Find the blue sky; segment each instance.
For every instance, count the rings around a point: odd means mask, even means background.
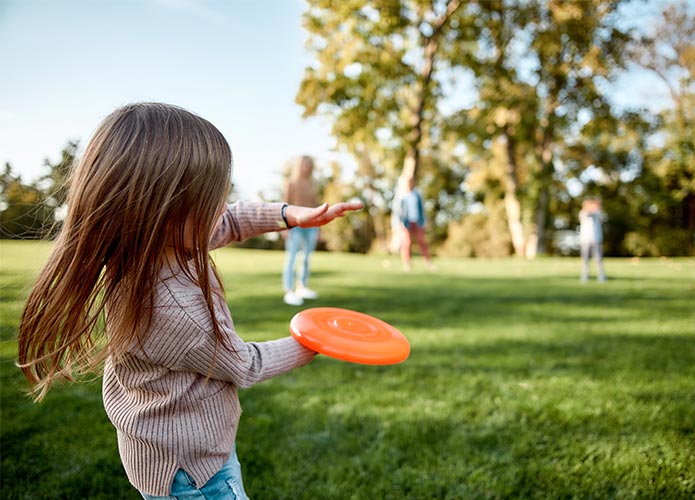
[[[248,1],[188,0],[4,0],[0,4],[0,58],[3,68],[0,80],[0,163],[8,162],[28,180],[44,173],[43,158],[57,159],[68,139],[80,139],[83,146],[100,120],[116,108],[128,102],[147,100],[175,103],[193,111],[214,123],[230,142],[235,158],[234,181],[246,197],[255,197],[258,191],[281,185],[280,172],[288,158],[305,153],[315,155],[321,162],[334,158],[328,124],[322,119],[301,120],[301,108],[293,102],[307,59],[300,19],[304,4],[299,0]]]
[[[309,58],[304,49],[305,34],[300,25],[305,3],[298,0],[0,0],[0,163],[8,162],[27,180],[45,173],[44,158],[57,159],[68,139],[79,139],[83,147],[99,121],[117,107],[130,102],[147,100],[169,102],[189,109],[213,122],[230,142],[235,158],[234,180],[243,197],[254,198],[260,190],[276,191],[281,183],[280,173],[289,158],[302,154],[314,155],[321,164],[336,158],[344,163],[350,160],[334,152],[327,121],[318,117],[302,121],[300,107],[293,102]],[[658,83],[649,75],[641,74],[620,80],[615,101],[624,106],[653,101]],[[669,0],[651,0],[638,4],[633,12],[637,20],[657,11],[656,7]]]

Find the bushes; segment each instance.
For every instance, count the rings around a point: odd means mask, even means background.
[[[652,236],[646,234],[633,231],[626,234],[623,243],[623,247],[627,254],[639,257],[674,256],[680,256],[687,255],[688,247],[694,243],[690,241],[690,235],[687,229],[680,230],[670,228],[663,231],[658,231]]]
[[[492,208],[489,213],[481,212],[467,215],[459,222],[450,223],[448,229],[448,238],[440,248],[438,252],[441,256],[500,258],[509,256],[512,252],[511,239],[504,216],[502,205]]]

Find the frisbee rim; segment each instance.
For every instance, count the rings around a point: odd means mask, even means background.
[[[291,334],[299,343],[314,351],[336,359],[359,364],[378,365],[388,365],[401,363],[409,357],[410,346],[406,336],[392,325],[374,316],[350,309],[331,307],[314,307],[296,313],[290,321],[289,328]],[[359,337],[360,333],[345,331],[353,325],[341,328],[337,321],[346,319],[360,324],[355,326],[367,325],[377,331],[368,337]],[[320,323],[327,315],[335,320],[333,326]]]

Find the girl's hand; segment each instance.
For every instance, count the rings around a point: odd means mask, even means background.
[[[330,222],[336,218],[341,217],[350,211],[359,210],[363,208],[363,203],[360,201],[352,201],[348,202],[343,202],[332,205],[325,203],[315,208],[288,205],[285,214],[289,225],[307,228],[321,226]]]

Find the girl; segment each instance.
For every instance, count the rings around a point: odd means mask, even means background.
[[[361,209],[361,203],[342,203],[311,208],[277,203],[238,203],[227,207],[224,203],[230,184],[232,156],[225,138],[211,123],[180,108],[164,104],[146,103],[125,106],[108,116],[96,130],[72,176],[69,187],[67,216],[51,255],[28,298],[18,333],[19,364],[40,401],[55,380],[86,371],[104,360],[103,397],[106,412],[116,428],[120,455],[129,479],[145,499],[199,492],[207,498],[245,498],[234,442],[241,411],[236,391],[308,363],[315,354],[289,337],[262,343],[245,343],[236,335],[221,283],[207,251],[261,233],[291,226],[311,227],[322,225],[350,210]]]
[[[310,273],[310,255],[315,250],[318,239],[318,228],[297,227],[290,230],[285,242],[287,256],[283,273],[283,284],[285,292],[283,299],[285,303],[292,305],[302,305],[305,299],[318,299],[318,294],[307,286]],[[314,161],[310,156],[302,156],[294,164],[290,173],[290,177],[285,185],[283,194],[284,198],[289,204],[307,206],[316,206],[318,202],[318,194],[313,178]],[[302,273],[295,287],[295,261],[300,249],[303,253],[303,262]]]

